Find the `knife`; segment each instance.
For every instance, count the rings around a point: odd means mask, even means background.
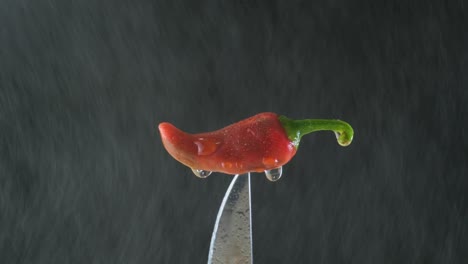
[[[236,264],[253,263],[252,244],[251,202],[250,173],[235,176],[229,186],[222,201],[216,220],[211,240],[208,259],[208,264]]]

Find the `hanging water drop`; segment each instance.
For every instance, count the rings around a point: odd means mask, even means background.
[[[341,133],[334,131],[336,132],[334,132],[337,140],[339,140],[339,138],[341,135]]]
[[[193,172],[197,177],[202,178],[206,178],[213,172],[211,171],[203,170],[193,169],[192,170]]]
[[[268,180],[272,181],[272,182],[276,181],[280,179],[282,175],[282,167],[280,167],[273,169],[269,170],[265,170],[265,174]]]

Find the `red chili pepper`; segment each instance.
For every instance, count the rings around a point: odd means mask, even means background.
[[[261,172],[281,167],[288,162],[295,155],[302,136],[315,131],[330,130],[335,132],[339,144],[343,146],[349,145],[353,138],[353,129],[348,123],[338,120],[324,120],[318,119],[292,120],[274,113],[267,112],[256,115],[216,131],[196,134],[190,134],[182,131],[171,124],[164,122],[159,125],[162,141],[166,149],[173,158],[194,170],[212,171],[230,174],[241,174],[249,172]]]

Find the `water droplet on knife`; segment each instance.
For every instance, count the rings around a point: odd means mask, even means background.
[[[198,177],[201,178],[207,178],[212,172],[213,171],[200,170],[196,169],[192,169],[193,173]]]
[[[272,182],[276,181],[280,179],[282,175],[282,167],[280,167],[270,170],[265,170],[265,174],[268,180],[272,181]]]

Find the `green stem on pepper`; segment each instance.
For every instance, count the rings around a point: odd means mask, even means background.
[[[284,128],[288,137],[296,148],[298,148],[300,141],[302,136],[312,132],[321,131],[334,131],[337,138],[338,143],[342,146],[348,146],[352,141],[354,133],[353,128],[347,123],[343,121],[339,120],[311,119],[297,120],[293,120],[288,118],[284,116],[279,116],[279,120]]]

